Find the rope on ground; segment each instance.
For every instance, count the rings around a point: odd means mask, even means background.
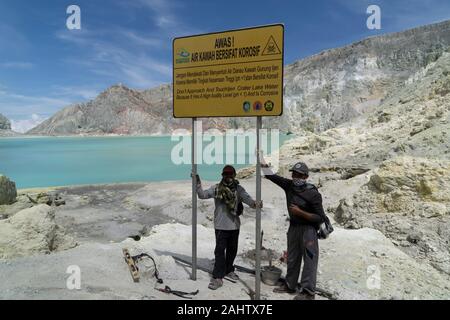
[[[157,280],[158,283],[162,284],[163,282],[163,281],[159,276],[159,272],[157,268],[155,260],[150,255],[145,253],[141,253],[141,254],[134,256],[132,256],[132,258],[135,262],[136,263],[146,257],[152,260],[152,261],[154,265],[154,275]]]
[[[168,286],[166,284],[165,288],[154,288],[157,290],[161,292],[169,294],[173,294],[179,297],[186,299],[191,299],[193,298],[188,296],[190,295],[193,296],[198,294],[199,293],[199,289],[194,292],[185,292],[181,291],[173,290]]]

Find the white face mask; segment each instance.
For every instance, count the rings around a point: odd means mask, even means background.
[[[294,186],[300,187],[301,186],[305,185],[306,183],[306,179],[297,178],[293,178],[293,182]]]

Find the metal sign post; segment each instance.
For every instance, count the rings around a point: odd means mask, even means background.
[[[197,151],[197,145],[196,118],[192,118],[192,129],[191,152],[192,174],[192,272],[191,279],[196,281],[197,275],[197,161],[196,157]]]
[[[257,204],[256,211],[256,250],[255,254],[256,260],[255,273],[256,277],[255,282],[255,300],[260,300],[261,274],[261,208]],[[256,200],[259,205],[261,200],[261,165],[259,156],[260,154],[260,132],[262,121],[262,117],[258,115],[257,120],[256,133],[257,137],[256,152],[257,157],[256,170]]]

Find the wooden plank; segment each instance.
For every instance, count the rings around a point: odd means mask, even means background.
[[[140,277],[139,274],[139,269],[132,258],[128,250],[129,249],[124,248],[123,251],[125,261],[127,264],[129,268],[132,278],[134,282],[139,282]]]

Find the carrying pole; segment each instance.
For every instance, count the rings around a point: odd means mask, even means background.
[[[197,119],[192,117],[192,127],[191,152],[192,174],[192,272],[191,279],[196,281],[197,275],[197,158],[196,160],[197,148],[196,125]]]
[[[260,300],[261,274],[261,209],[259,204],[256,209],[256,250],[255,255],[256,259],[255,274],[256,277],[255,282],[255,300]],[[257,203],[261,203],[261,174],[260,151],[260,132],[262,121],[262,117],[258,115],[257,119],[256,134],[257,138],[256,151],[256,156],[257,160],[256,165],[256,199]]]

